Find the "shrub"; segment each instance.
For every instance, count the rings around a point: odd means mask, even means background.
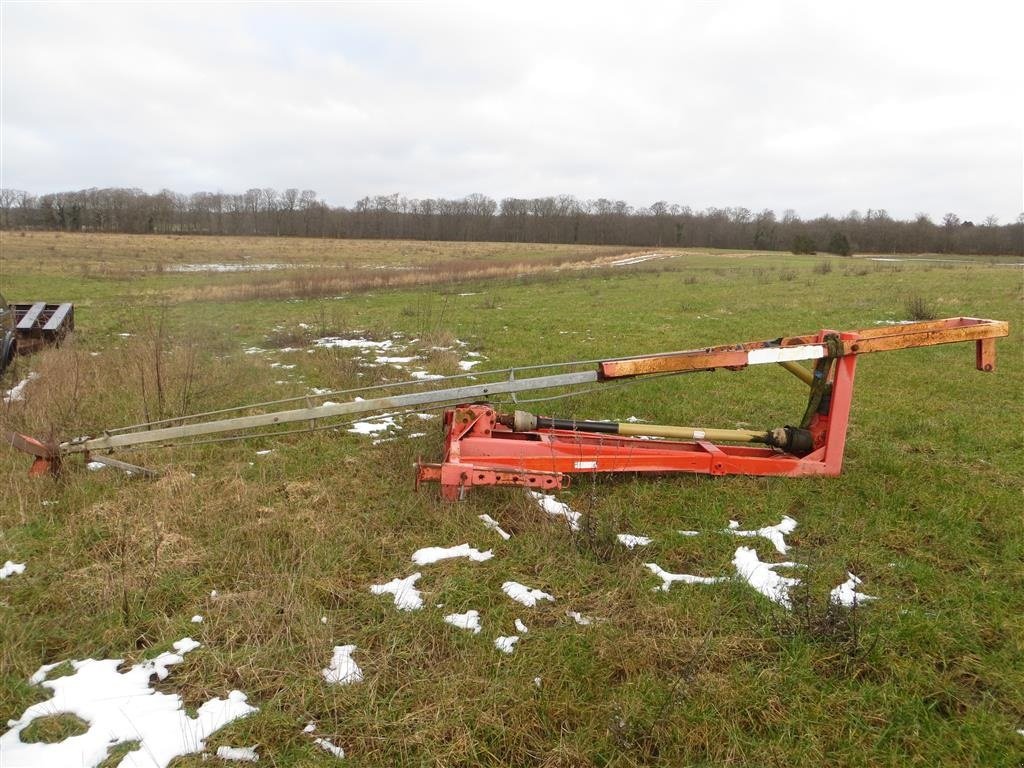
[[[904,307],[905,313],[909,319],[920,321],[934,320],[937,316],[936,312],[925,298],[919,295],[913,295],[906,300]]]
[[[817,253],[817,247],[813,239],[809,236],[805,234],[795,236],[792,247],[792,253],[799,254],[813,255]]]
[[[852,255],[853,251],[852,247],[847,237],[842,232],[834,231],[831,236],[827,248],[827,252],[843,256],[848,256]]]
[[[816,274],[821,274],[823,275],[831,273],[833,268],[831,262],[827,261],[822,261],[813,267],[813,272]]]

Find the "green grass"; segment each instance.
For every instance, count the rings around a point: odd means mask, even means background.
[[[1019,765],[1024,750],[1024,541],[1020,511],[1024,478],[1021,271],[980,261],[966,265],[878,263],[816,256],[691,253],[630,268],[557,271],[406,289],[352,291],[339,299],[206,301],[189,291],[202,281],[193,274],[56,274],[49,260],[4,269],[3,292],[9,297],[79,301],[74,345],[21,362],[42,373],[25,404],[4,410],[4,424],[62,438],[140,420],[162,408],[153,394],[155,349],[163,348],[164,412],[197,411],[363,382],[342,353],[243,355],[247,346],[299,346],[323,331],[465,340],[495,367],[681,349],[904,318],[907,303],[919,298],[939,316],[969,315],[1010,320],[1012,336],[1000,341],[997,373],[975,372],[970,344],[874,355],[860,359],[844,474],[834,480],[689,476],[580,478],[561,497],[588,517],[584,532],[571,534],[513,490],[474,490],[463,504],[443,504],[432,486],[413,493],[410,465],[419,456],[437,458],[441,439],[435,422],[425,422],[429,437],[372,446],[367,438],[333,432],[142,454],[138,461],[169,471],[157,481],[136,481],[70,464],[61,480],[29,479],[24,455],[0,452],[0,561],[28,562],[27,572],[0,582],[0,722],[46,696],[25,681],[42,664],[68,659],[152,656],[188,633],[203,643],[160,687],[181,692],[188,708],[238,687],[261,712],[218,731],[207,746],[258,744],[264,761],[285,766],[336,764],[300,730],[311,719],[354,766],[399,765]],[[661,423],[773,427],[800,418],[805,396],[791,375],[762,368],[657,380],[536,406],[551,415],[596,418],[644,417]],[[718,532],[731,517],[752,528],[776,523],[786,513],[799,520],[789,558],[807,564],[806,589],[791,615],[740,584],[677,586],[662,594],[642,563],[700,575],[728,574],[737,540]],[[367,586],[423,570],[424,611],[401,614]],[[825,597],[850,569],[864,579],[863,591],[881,598],[849,617],[828,612]],[[319,676],[335,644],[355,643],[365,682],[328,688]],[[496,552],[484,564],[457,560],[417,569],[408,558],[418,547],[464,543]],[[523,609],[499,592],[508,578],[554,593],[557,602]],[[498,653],[490,643],[519,617],[531,628],[512,656]],[[479,609],[485,631],[475,637],[441,623],[441,614]],[[645,533],[656,543],[631,552],[613,542],[615,532]],[[479,523],[486,512],[515,535],[506,543]],[[745,539],[766,562],[781,559],[764,539]],[[387,244],[346,244],[369,259]],[[599,619],[585,628],[565,616],[568,609]],[[127,254],[146,243],[126,236],[115,245]],[[268,367],[270,359],[297,364],[292,372]],[[678,537],[681,528],[704,530],[700,537]],[[201,765],[197,755],[175,765]]]

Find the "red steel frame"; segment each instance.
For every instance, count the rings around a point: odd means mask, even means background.
[[[498,422],[496,410],[488,404],[463,404],[445,412],[444,457],[442,463],[416,465],[416,481],[439,481],[444,500],[459,500],[472,486],[513,485],[549,492],[567,486],[571,474],[618,472],[733,474],[770,476],[835,476],[841,472],[858,354],[962,341],[976,342],[976,368],[986,372],[995,368],[995,338],[1009,334],[1006,322],[964,318],[951,319],[847,332],[822,331],[816,334],[683,352],[602,362],[598,366],[603,379],[676,371],[681,372],[746,367],[750,350],[827,345],[828,356],[818,361],[818,371],[825,376],[830,390],[825,406],[816,410],[806,425],[815,443],[812,451],[802,457],[773,448],[744,445],[720,445],[702,440],[687,441],[635,438],[556,429],[516,432]]]

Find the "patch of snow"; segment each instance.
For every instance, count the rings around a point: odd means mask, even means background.
[[[789,596],[789,590],[800,583],[799,579],[781,576],[775,572],[775,568],[786,567],[799,567],[797,563],[787,562],[772,564],[760,561],[755,550],[747,547],[741,547],[736,550],[733,561],[738,576],[759,592],[769,599],[787,608],[791,608],[791,602]]]
[[[643,423],[647,420],[633,416],[628,417],[624,420],[629,423]]]
[[[107,466],[101,462],[95,461],[91,461],[86,464],[86,468],[91,471],[98,471],[103,469]]]
[[[218,594],[219,594],[217,590],[211,590],[210,594],[210,598],[215,600],[218,596]]]
[[[533,681],[534,685],[536,688],[540,688],[542,682],[541,677],[535,677]]]
[[[13,387],[5,392],[4,398],[4,402],[8,403],[20,401],[24,400],[24,391],[29,383],[38,378],[38,373],[34,372],[30,372],[26,377]]]
[[[199,706],[195,719],[186,714],[180,695],[155,690],[149,686],[153,676],[162,681],[170,674],[169,668],[183,662],[184,655],[200,645],[189,638],[174,643],[175,653],[165,652],[153,659],[133,665],[125,672],[118,671],[123,659],[88,659],[70,661],[75,673],[49,680],[45,677],[60,664],[46,665],[30,678],[31,683],[52,690],[52,698],[29,706],[19,719],[7,722],[10,729],[0,737],[0,766],[96,766],[106,759],[110,748],[125,742],[138,742],[138,747],[124,757],[119,765],[152,768],[164,768],[177,757],[200,752],[205,748],[205,739],[232,721],[256,712],[257,708],[248,704],[246,694],[232,690],[225,699],[213,698]],[[87,732],[56,743],[24,743],[19,736],[34,720],[62,714],[76,715],[88,724]]]
[[[422,370],[420,370],[411,372],[410,376],[414,379],[421,380],[435,380],[445,378],[441,375],[437,374],[432,374]]]
[[[385,431],[391,429],[401,429],[401,427],[395,423],[393,417],[383,417],[369,421],[361,421],[353,423],[348,432],[355,434],[367,435]]]
[[[576,531],[580,530],[580,522],[581,514],[572,510],[567,504],[558,501],[554,496],[533,491],[528,490],[527,492],[543,510],[550,515],[564,517],[571,531]]]
[[[328,684],[350,684],[362,682],[363,678],[363,673],[352,657],[352,653],[357,649],[355,645],[334,646],[332,659],[328,668],[322,669],[322,675]]]
[[[727,579],[724,577],[705,577],[686,574],[676,574],[668,572],[663,569],[655,563],[646,563],[645,567],[662,580],[662,586],[654,589],[668,592],[674,582],[679,582],[689,584],[713,584]]]
[[[450,614],[443,617],[444,622],[456,627],[472,631],[476,635],[482,630],[479,619],[479,612],[475,610],[470,610],[462,614]]]
[[[255,456],[265,456],[271,454],[275,449],[263,449],[255,452]]]
[[[788,546],[785,541],[784,536],[792,532],[798,525],[796,520],[788,516],[783,516],[782,520],[778,525],[762,527],[756,530],[739,530],[739,522],[730,519],[727,532],[737,536],[746,537],[761,537],[770,541],[779,553],[785,554],[788,550]]]
[[[461,370],[467,372],[472,370],[475,366],[480,364],[482,362],[479,360],[468,360],[464,361],[460,361],[458,364]]]
[[[297,365],[295,364],[287,364],[279,362],[275,362],[270,364],[270,368],[278,368],[288,370],[296,369]]]
[[[9,560],[0,568],[0,580],[6,579],[12,575],[23,573],[26,567],[24,563],[15,563]]]
[[[310,394],[314,395],[314,396],[330,394],[333,390],[329,388],[324,388],[310,387]]]
[[[494,644],[497,649],[507,654],[513,654],[515,645],[520,639],[518,636],[499,636],[494,640]]]
[[[253,346],[243,350],[244,354],[251,355],[260,354],[268,351],[257,346]]]
[[[465,544],[449,547],[429,547],[420,549],[414,552],[411,559],[417,564],[422,565],[432,564],[441,560],[460,557],[465,557],[478,562],[486,561],[493,557],[493,552],[489,550],[482,552]]]
[[[352,348],[363,349],[375,349],[384,351],[388,350],[392,347],[394,342],[391,340],[386,340],[377,342],[363,338],[350,339],[337,337],[325,337],[314,340],[313,344],[317,347],[322,348],[339,348],[348,349]]]
[[[611,266],[624,266],[637,264],[652,260],[667,258],[665,257],[667,256],[654,252],[615,260],[611,262]]]
[[[516,628],[519,633],[525,634],[529,631],[525,624],[521,620],[517,618],[514,623]]]
[[[496,520],[495,520],[487,514],[482,514],[478,516],[484,523],[485,527],[496,532],[505,540],[510,540],[511,535],[502,529]]]
[[[848,571],[848,579],[843,583],[832,590],[830,594],[830,601],[834,604],[842,605],[848,607],[853,607],[863,602],[877,599],[877,597],[858,592],[856,591],[859,584],[861,584],[861,579]]]
[[[617,537],[618,541],[628,548],[632,549],[638,546],[645,546],[650,544],[654,540],[649,537],[629,534],[618,534]]]
[[[415,432],[407,435],[407,439],[413,439],[417,438],[426,437],[428,433],[420,432]]]
[[[211,272],[224,273],[260,271],[268,271],[295,268],[303,266],[299,264],[279,263],[256,263],[243,262],[239,263],[211,263],[179,264],[169,265],[164,268],[166,272],[181,273]]]
[[[303,729],[303,733],[313,733],[316,729],[316,725],[315,721],[309,721]]]
[[[593,620],[589,617],[583,615],[576,611],[568,611],[566,615],[574,620],[577,625],[586,626],[591,624]]]
[[[688,530],[677,530],[677,533],[682,536],[691,537],[700,535],[700,531]]]
[[[255,747],[238,747],[222,746],[217,749],[216,756],[227,761],[250,762],[258,762],[259,758]]]
[[[436,414],[428,413],[416,413],[415,416],[422,420],[430,420],[436,418]]]
[[[205,620],[204,619],[202,615],[196,614],[191,619],[191,623],[197,623],[195,624],[201,623]]]
[[[332,742],[324,738],[318,737],[313,740],[315,744],[331,754],[338,758],[344,758],[345,754],[342,748],[333,744]]]
[[[389,593],[393,595],[395,607],[399,610],[406,611],[419,610],[423,604],[421,593],[414,586],[416,582],[422,575],[419,571],[404,579],[396,578],[385,584],[371,585],[370,589],[373,594],[380,595]]]
[[[379,356],[375,358],[375,362],[379,365],[388,364],[405,364],[417,359],[417,356]]]
[[[517,582],[511,581],[503,582],[502,591],[509,597],[527,607],[534,607],[538,601],[542,600],[555,601],[553,596],[538,589],[531,588]]]

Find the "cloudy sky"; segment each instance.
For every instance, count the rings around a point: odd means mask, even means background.
[[[623,199],[638,206],[661,200],[701,207],[795,208],[803,217],[883,207],[896,217],[954,212],[967,219],[1013,220],[1024,208],[1024,56],[1020,39],[1024,13],[1022,2],[919,3],[620,2],[548,2],[167,5],[2,3],[2,103],[0,107],[2,185],[39,192],[110,186],[237,192],[255,186],[312,188],[334,205],[348,205],[367,194],[459,197],[475,191],[495,197],[562,194]]]

